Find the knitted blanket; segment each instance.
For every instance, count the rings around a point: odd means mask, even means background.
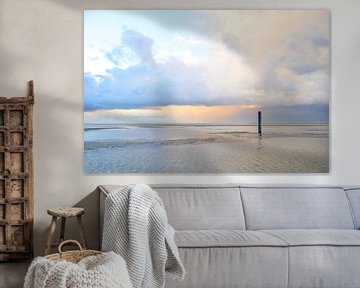
[[[156,191],[152,190],[149,186],[142,184],[137,185],[133,185],[111,192],[105,201],[105,208],[102,251],[113,251],[121,255],[126,261],[131,281],[134,288],[161,288],[165,286],[165,271],[170,274],[173,278],[181,280],[184,278],[185,272],[179,256],[178,249],[174,241],[174,229],[168,224],[166,213],[164,209],[162,201]]]
[[[77,264],[63,260],[57,261],[52,260],[42,257],[35,258],[28,269],[25,279],[24,288],[51,288],[55,287],[60,288],[86,288],[90,287],[107,288],[132,288],[132,287],[124,259],[120,256],[112,252],[111,252],[100,255],[87,257],[83,259]]]

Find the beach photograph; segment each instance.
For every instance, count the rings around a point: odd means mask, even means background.
[[[84,10],[84,173],[92,173],[329,173],[330,36],[330,21],[329,10]]]

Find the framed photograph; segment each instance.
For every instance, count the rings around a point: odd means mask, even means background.
[[[84,16],[84,173],[329,173],[329,110],[330,86],[330,15],[328,10],[85,10]]]

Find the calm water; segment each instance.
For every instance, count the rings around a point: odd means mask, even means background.
[[[256,126],[227,126],[137,125],[85,125],[84,134],[84,167],[85,173],[132,173],[136,172],[151,173],[268,173],[329,173],[329,125],[285,126],[263,126],[263,135],[259,137],[256,132]]]

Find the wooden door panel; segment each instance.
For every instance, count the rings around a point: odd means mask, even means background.
[[[0,221],[5,219],[5,205],[4,204],[0,204]]]
[[[0,224],[0,245],[5,245],[6,243],[5,227],[5,226]]]
[[[0,146],[5,146],[5,133],[1,131],[0,132]]]
[[[30,86],[30,96],[26,97],[11,97],[13,98],[0,97],[0,261],[4,261],[15,260],[32,257],[33,196],[32,129],[32,109],[34,101],[33,86],[31,81]]]
[[[10,135],[10,146],[23,146],[24,144],[24,137],[22,132],[19,132],[15,131],[17,132],[11,132]],[[1,137],[0,139],[0,145],[1,143]]]
[[[24,220],[24,204],[22,203],[17,203],[15,204],[11,204],[10,207],[10,212],[11,216],[10,220]]]
[[[12,196],[16,198],[26,197],[25,196],[24,191],[25,189],[24,184],[24,180],[22,179],[12,179],[11,182],[11,186]]]
[[[0,126],[3,126],[5,122],[4,119],[4,109],[0,109]]]
[[[0,199],[3,198],[5,198],[5,180],[2,180],[1,178],[0,183]]]
[[[11,153],[10,154],[10,170],[11,174],[18,174],[24,172],[24,158],[23,153],[19,152],[13,152]]]
[[[0,173],[4,171],[5,169],[5,154],[4,152],[0,152]]]
[[[9,110],[9,127],[14,126],[19,127],[17,126],[22,126],[24,125],[23,116],[23,110]]]

